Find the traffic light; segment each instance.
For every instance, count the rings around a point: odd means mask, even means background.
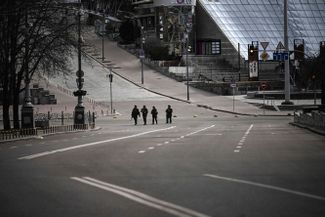
[[[321,41],[323,42],[320,42],[320,57],[325,57],[325,41]]]
[[[249,44],[248,47],[248,53],[249,71],[249,79],[252,80],[258,80],[259,74],[259,55],[258,42],[252,42],[252,44]]]
[[[249,45],[248,54],[248,58],[249,62],[258,61],[258,46],[253,45]]]
[[[299,61],[303,61],[304,59],[304,40],[302,39],[295,39],[294,42],[294,59]]]

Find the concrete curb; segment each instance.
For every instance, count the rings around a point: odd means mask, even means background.
[[[292,122],[288,123],[293,126],[294,126],[304,129],[308,130],[312,132],[320,135],[325,136],[325,131],[323,130],[318,129],[316,128],[301,124]]]

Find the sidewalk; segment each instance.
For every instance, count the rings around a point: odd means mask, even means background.
[[[141,66],[140,61],[137,57],[118,47],[116,42],[113,42],[106,39],[105,42],[105,60],[110,62],[110,64],[117,68],[112,70],[114,73],[143,88],[158,94],[174,99],[186,102],[186,87],[185,83],[176,81],[157,72],[144,65],[144,84],[141,84]],[[246,115],[288,115],[289,111],[273,111],[267,110],[266,112],[251,104],[247,103],[245,99],[241,96],[235,96],[235,102],[233,108],[233,98],[228,96],[221,96],[194,88],[190,87],[189,90],[189,94],[190,98],[189,103],[209,108],[217,111],[221,111]],[[101,60],[94,58],[100,56],[101,56],[102,39],[96,35],[93,31],[89,31],[84,38],[94,49],[91,51],[87,50],[87,52],[90,56],[93,55],[94,59],[101,63]]]

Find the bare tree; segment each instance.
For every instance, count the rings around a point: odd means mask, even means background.
[[[61,16],[64,9],[56,1],[48,0],[32,0],[28,1],[20,0],[5,0],[0,2],[0,27],[2,31],[0,33],[0,74],[2,88],[4,129],[11,129],[9,110],[11,103],[13,106],[13,112],[14,128],[19,128],[19,94],[24,88],[23,81],[26,83],[30,82],[36,71],[43,65],[49,70],[54,64],[56,68],[63,70],[67,68],[66,57],[71,54],[73,46],[71,46],[72,36],[69,31],[74,24],[68,24],[67,17]]]

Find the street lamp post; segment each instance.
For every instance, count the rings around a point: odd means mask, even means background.
[[[105,58],[104,49],[104,32],[102,32],[102,61],[103,63]],[[104,27],[104,22],[103,25]]]
[[[83,104],[83,100],[82,97],[86,95],[87,92],[84,90],[82,90],[84,81],[84,73],[81,68],[81,45],[82,41],[81,36],[81,11],[80,8],[77,14],[78,24],[78,70],[76,73],[77,77],[76,81],[78,89],[77,91],[73,92],[74,96],[78,97],[78,103],[75,107],[74,118],[74,124],[77,125],[84,125],[85,123],[85,108]]]
[[[140,55],[141,67],[141,84],[144,84],[144,66],[143,59],[145,58],[144,53],[144,45],[145,41],[144,30],[144,26],[141,26],[141,48],[140,53],[139,57]]]
[[[25,24],[25,41],[26,39],[25,46],[25,54],[26,62],[24,68],[25,66],[25,80],[24,78],[25,86],[25,92],[24,103],[21,110],[21,127],[24,128],[33,128],[35,127],[34,116],[34,108],[32,104],[30,88],[29,64],[28,55],[29,57],[29,46],[27,42],[28,34],[28,29],[30,26],[28,22],[28,15],[26,11]]]
[[[186,39],[185,44],[186,42],[185,46],[186,62],[186,79],[187,93],[186,91],[187,95],[187,99],[188,101],[190,100],[189,91],[189,71],[188,56],[188,34],[186,31],[185,36],[185,41]]]
[[[285,53],[289,56],[284,60],[285,64],[285,101],[281,104],[293,104],[290,100],[290,68],[289,63],[290,59],[289,52],[288,31],[288,0],[284,0],[284,39]]]
[[[113,101],[112,86],[113,78],[112,69],[110,69],[110,72],[108,76],[109,77],[110,91],[110,102],[111,114],[113,114]]]
[[[105,41],[106,28],[106,24],[107,22],[105,18],[105,15],[103,15],[103,20],[101,29],[102,39],[102,62],[104,62],[105,58],[105,54],[104,47],[105,49],[104,45]]]

